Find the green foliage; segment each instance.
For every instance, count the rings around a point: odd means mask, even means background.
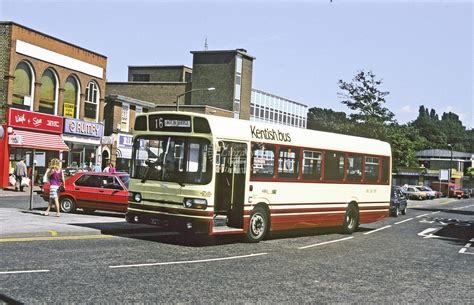
[[[340,93],[338,94],[343,99],[342,103],[349,107],[349,108],[357,113],[350,114],[350,118],[359,123],[388,123],[393,121],[394,114],[382,105],[386,102],[385,97],[390,93],[387,91],[381,91],[378,87],[382,84],[382,80],[376,80],[375,75],[372,71],[366,72],[360,70],[352,80],[352,82],[346,82],[342,80],[339,80],[339,88],[346,92]]]

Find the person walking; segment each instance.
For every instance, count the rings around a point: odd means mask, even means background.
[[[116,170],[113,163],[109,163],[109,172],[111,173],[115,173],[116,171]]]
[[[54,201],[56,212],[56,217],[60,217],[60,211],[58,195],[58,190],[61,184],[65,181],[63,172],[60,166],[60,161],[57,159],[51,159],[50,166],[47,171],[45,175],[49,177],[50,185],[50,191],[49,196],[48,205],[47,209],[43,215],[48,216],[51,206]]]
[[[25,191],[23,190],[24,186],[22,184],[22,178],[27,176],[27,171],[26,162],[25,164],[26,159],[24,158],[23,158],[16,164],[15,171],[16,181],[19,186],[20,191]],[[18,188],[15,183],[15,191],[18,191]]]

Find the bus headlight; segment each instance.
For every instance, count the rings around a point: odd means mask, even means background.
[[[204,209],[208,208],[207,207],[207,201],[206,199],[194,198],[185,198],[183,202],[183,206],[187,208]]]
[[[129,196],[129,201],[137,202],[137,203],[141,202],[142,198],[141,194],[140,193],[136,193],[130,192],[128,198]]]

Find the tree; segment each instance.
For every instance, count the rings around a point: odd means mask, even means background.
[[[342,103],[349,107],[352,110],[357,112],[349,115],[351,118],[360,123],[379,124],[384,124],[394,122],[394,114],[382,105],[386,102],[385,97],[390,93],[387,91],[381,91],[378,87],[382,84],[382,80],[376,80],[375,75],[372,71],[366,72],[360,70],[352,80],[352,82],[346,82],[342,80],[339,80],[339,88],[346,92],[338,94],[343,99]]]
[[[331,109],[327,109],[315,107],[308,109],[308,114],[307,125],[308,129],[332,132],[344,134],[353,134],[351,133],[354,129],[353,126],[353,122],[347,117],[346,113],[342,112],[337,112]]]

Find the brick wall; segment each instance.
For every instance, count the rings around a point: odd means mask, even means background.
[[[6,108],[8,92],[8,80],[10,60],[9,52],[11,44],[11,38],[10,40],[11,30],[11,26],[7,24],[0,24],[0,124],[5,123],[6,119]]]
[[[128,81],[131,82],[133,81],[133,74],[147,74],[151,77],[149,81],[154,82],[185,82],[185,71],[191,70],[190,68],[183,66],[153,66],[133,67],[134,66],[128,68]]]
[[[107,82],[106,87],[107,95],[121,95],[137,99],[139,100],[151,102],[157,104],[173,104],[176,100],[177,96],[185,92],[187,84],[185,83],[134,83],[112,82]]]

